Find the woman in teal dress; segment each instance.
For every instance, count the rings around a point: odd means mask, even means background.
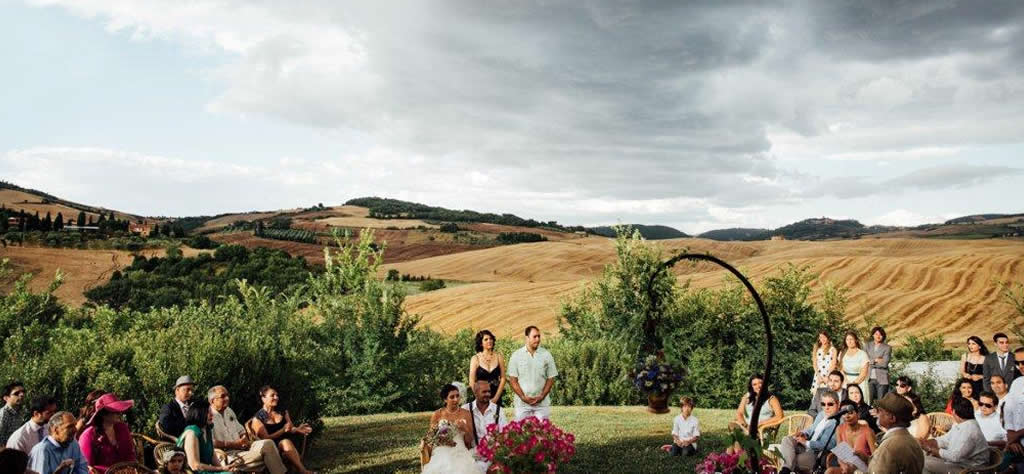
[[[213,414],[208,403],[204,401],[194,401],[187,410],[185,418],[187,425],[184,431],[177,441],[177,446],[184,449],[186,457],[186,463],[189,469],[196,474],[202,474],[226,472],[234,472],[240,467],[239,463],[224,466],[214,454],[214,446],[212,432]]]

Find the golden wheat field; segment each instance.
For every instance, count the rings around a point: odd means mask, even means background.
[[[997,281],[1024,281],[1024,240],[976,240],[880,239],[820,242],[793,241],[719,242],[701,239],[674,239],[651,244],[663,246],[667,257],[686,248],[693,252],[710,253],[732,263],[756,282],[786,263],[809,265],[818,276],[815,287],[827,280],[850,289],[850,318],[873,312],[885,320],[891,334],[943,334],[949,342],[962,342],[968,335],[978,334],[986,338],[995,331],[1009,329],[1011,309],[1001,298]],[[401,272],[476,283],[410,296],[407,300],[408,312],[422,315],[425,324],[448,333],[465,327],[488,328],[500,335],[517,336],[525,325],[534,324],[548,331],[556,331],[556,316],[562,299],[577,293],[584,283],[599,276],[604,265],[615,261],[613,240],[592,237],[584,239],[506,246],[387,265]],[[679,263],[675,269],[681,280],[690,279],[697,289],[724,284],[726,274],[713,265]]]

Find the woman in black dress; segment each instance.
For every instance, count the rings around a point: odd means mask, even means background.
[[[469,374],[470,387],[474,387],[477,380],[486,380],[490,384],[491,398],[494,403],[500,405],[505,385],[505,362],[503,356],[495,350],[496,337],[487,329],[477,332],[475,339],[476,354],[471,358]]]
[[[256,414],[253,421],[253,428],[258,438],[274,440],[282,457],[292,464],[297,471],[303,474],[312,474],[303,465],[300,454],[296,446],[296,441],[300,442],[301,436],[310,434],[313,430],[309,425],[304,423],[298,426],[293,426],[289,413],[279,405],[279,398],[277,390],[269,386],[262,386],[259,391],[263,407]]]
[[[982,340],[977,336],[970,336],[967,340],[967,346],[968,352],[963,355],[961,359],[961,377],[969,380],[972,386],[975,399],[983,390],[983,372],[984,361],[988,353],[987,348]]]

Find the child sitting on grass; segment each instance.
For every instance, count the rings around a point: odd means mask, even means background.
[[[694,402],[692,398],[683,396],[680,400],[680,404],[681,414],[674,419],[672,432],[673,440],[673,444],[669,445],[664,445],[662,449],[671,453],[672,456],[690,456],[697,453],[697,441],[700,437],[699,422],[697,418],[692,413],[694,406]]]

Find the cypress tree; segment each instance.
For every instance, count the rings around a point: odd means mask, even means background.
[[[76,222],[77,226],[85,226],[86,224],[86,215],[84,211],[80,211],[77,217],[77,221]]]
[[[64,220],[61,212],[58,212],[58,213],[55,220],[53,224],[53,229],[57,231],[62,230],[64,226]]]
[[[47,232],[53,230],[53,223],[51,213],[48,211],[45,218],[42,223],[42,230]]]

